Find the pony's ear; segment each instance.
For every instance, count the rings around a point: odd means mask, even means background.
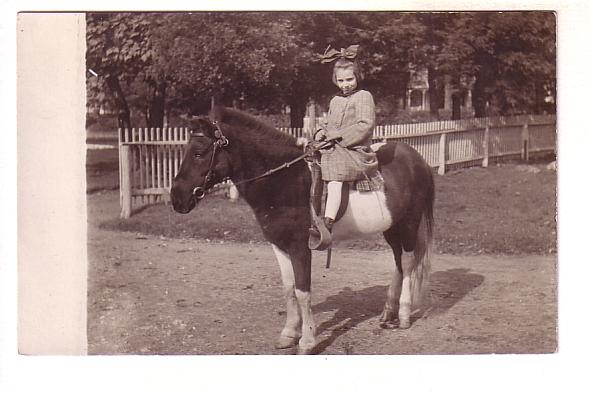
[[[191,133],[202,133],[206,135],[212,135],[215,130],[215,127],[210,120],[206,117],[196,116],[189,119],[189,126]]]

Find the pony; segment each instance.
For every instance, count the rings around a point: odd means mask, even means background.
[[[311,176],[308,164],[301,159],[302,150],[294,137],[282,132],[246,113],[232,108],[214,107],[208,117],[199,117],[191,119],[191,132],[178,173],[173,180],[170,195],[174,211],[185,214],[189,213],[212,186],[228,178],[237,186],[240,194],[251,207],[265,237],[271,245],[279,265],[286,302],[286,322],[275,344],[276,348],[284,349],[298,346],[299,354],[312,354],[317,344],[316,329],[311,308],[311,270],[312,254],[308,246],[309,230],[311,223],[310,188]],[[432,170],[416,150],[405,143],[389,142],[376,145],[380,171],[384,179],[383,191],[366,192],[350,191],[349,204],[342,218],[333,226],[333,239],[353,238],[367,234],[382,233],[393,252],[394,268],[380,320],[382,324],[391,323],[398,317],[400,329],[410,328],[411,304],[419,302],[425,292],[430,264],[429,256],[433,237],[433,222],[434,184]],[[402,256],[404,251],[410,254],[408,258]]]

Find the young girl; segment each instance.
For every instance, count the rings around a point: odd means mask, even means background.
[[[333,140],[337,142],[332,148],[321,151],[321,167],[322,179],[328,182],[328,192],[326,204],[324,222],[328,230],[331,231],[341,201],[342,181],[354,181],[369,178],[377,171],[377,164],[376,155],[370,149],[371,140],[375,119],[375,109],[373,97],[369,91],[359,89],[359,84],[362,79],[362,74],[356,58],[358,45],[354,45],[339,52],[332,49],[323,56],[322,63],[334,62],[332,77],[333,83],[337,85],[341,92],[331,100],[326,123],[314,134],[314,140],[318,141],[327,140]]]

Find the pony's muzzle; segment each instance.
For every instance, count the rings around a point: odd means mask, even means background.
[[[198,200],[200,200],[204,198],[205,194],[205,189],[202,187],[195,187],[192,193],[194,197]]]

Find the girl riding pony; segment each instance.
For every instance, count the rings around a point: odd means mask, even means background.
[[[326,122],[317,131],[314,136],[314,141],[335,141],[334,145],[328,149],[321,150],[321,170],[322,180],[327,182],[327,197],[324,217],[323,221],[327,229],[331,230],[341,202],[342,187],[343,181],[354,181],[371,178],[377,170],[377,161],[375,153],[370,149],[373,130],[375,123],[375,107],[373,97],[370,92],[360,89],[359,85],[362,80],[362,74],[357,59],[359,45],[353,45],[339,51],[332,49],[326,51],[322,57],[322,63],[333,63],[332,82],[340,89],[340,93],[333,97],[330,103]],[[319,231],[315,228],[311,228],[312,235],[319,236]]]

